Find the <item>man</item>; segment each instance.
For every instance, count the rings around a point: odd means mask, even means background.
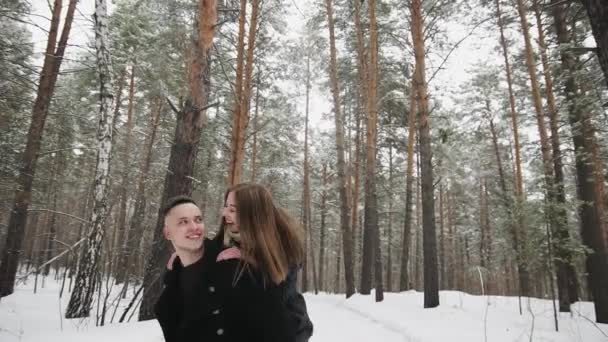
[[[173,245],[175,252],[170,261],[164,279],[165,288],[155,307],[155,312],[167,342],[197,340],[213,341],[224,333],[223,313],[215,307],[210,309],[209,305],[218,301],[217,294],[213,290],[212,274],[215,263],[220,260],[239,258],[240,252],[236,247],[224,246],[221,238],[212,240],[204,238],[205,229],[201,212],[195,202],[187,196],[178,196],[169,200],[161,213],[165,216],[164,236]],[[293,324],[297,330],[297,341],[307,342],[312,333],[312,325],[307,314],[304,300],[295,288],[296,279],[295,272],[291,272],[287,280],[288,288],[285,299]]]
[[[165,222],[163,232],[166,239],[171,242],[175,252],[171,269],[164,276],[165,287],[155,307],[155,313],[167,342],[193,340],[200,340],[204,332],[196,323],[196,318],[203,314],[202,302],[209,301],[207,292],[202,290],[206,287],[208,280],[206,273],[211,267],[219,251],[214,244],[204,238],[205,229],[201,212],[195,202],[187,196],[178,196],[169,200],[162,211]]]

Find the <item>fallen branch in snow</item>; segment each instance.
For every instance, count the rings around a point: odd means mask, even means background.
[[[138,297],[140,293],[143,289],[144,287],[143,282],[142,284],[135,294],[133,298],[126,308],[125,309],[119,320],[119,323],[122,323],[124,320],[126,315],[133,305],[135,301]]]
[[[581,314],[580,311],[578,311],[572,307],[571,306],[571,310],[575,311],[580,317],[582,317],[588,321],[595,327],[606,337],[608,337],[608,334],[607,334],[594,322],[590,319],[584,315]]]
[[[530,297],[527,297],[528,302],[527,303],[527,308],[532,317],[532,324],[531,329],[529,342],[533,342],[533,336],[535,324],[535,316],[532,310],[531,305]]]

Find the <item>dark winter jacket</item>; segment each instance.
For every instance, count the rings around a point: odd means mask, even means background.
[[[210,342],[217,341],[240,342],[298,342],[307,341],[312,334],[312,324],[308,317],[304,300],[295,287],[295,270],[291,271],[286,281],[278,285],[263,281],[263,277],[255,272],[244,271],[237,281],[235,277],[239,269],[240,260],[215,261],[223,246],[215,241],[205,240],[205,252],[199,267],[202,278],[199,283],[200,291],[195,291],[190,300],[198,305],[184,305],[184,299],[180,290],[179,275],[182,268],[178,259],[174,264],[173,270],[166,273],[164,279],[165,288],[155,307],[155,312],[167,342],[198,341]]]

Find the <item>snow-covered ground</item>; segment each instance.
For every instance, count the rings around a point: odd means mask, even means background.
[[[436,341],[465,342],[480,341],[578,341],[583,342],[608,341],[608,324],[594,324],[593,303],[583,302],[574,304],[575,314],[560,314],[559,319],[560,332],[554,332],[552,304],[548,300],[530,299],[531,315],[527,308],[527,300],[524,299],[524,314],[520,317],[517,298],[507,297],[481,297],[453,291],[442,291],[440,295],[441,305],[434,309],[422,309],[423,293],[411,291],[400,293],[387,293],[384,302],[375,303],[372,296],[356,295],[346,301],[343,296],[326,294],[306,294],[309,313],[316,328],[311,342],[329,342],[346,341],[351,342]],[[162,332],[156,321],[135,322],[138,315],[134,315],[130,323],[114,323],[101,327],[95,327],[95,318],[67,320],[62,318],[69,296],[66,292],[61,300],[58,296],[60,284],[47,277],[45,287],[33,294],[33,279],[24,285],[19,285],[13,295],[0,299],[0,342],[83,342],[139,342],[163,342]],[[122,301],[113,321],[117,321],[128,302],[128,298]],[[115,299],[115,293],[111,293],[110,302]],[[93,309],[93,318],[97,310]]]

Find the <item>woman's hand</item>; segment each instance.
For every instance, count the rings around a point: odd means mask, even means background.
[[[168,270],[172,270],[173,265],[174,261],[177,256],[177,252],[174,252],[170,257],[167,264],[167,268]]]
[[[240,250],[236,247],[231,247],[224,250],[220,253],[216,259],[216,263],[217,262],[224,260],[237,259],[241,258],[241,254]]]

